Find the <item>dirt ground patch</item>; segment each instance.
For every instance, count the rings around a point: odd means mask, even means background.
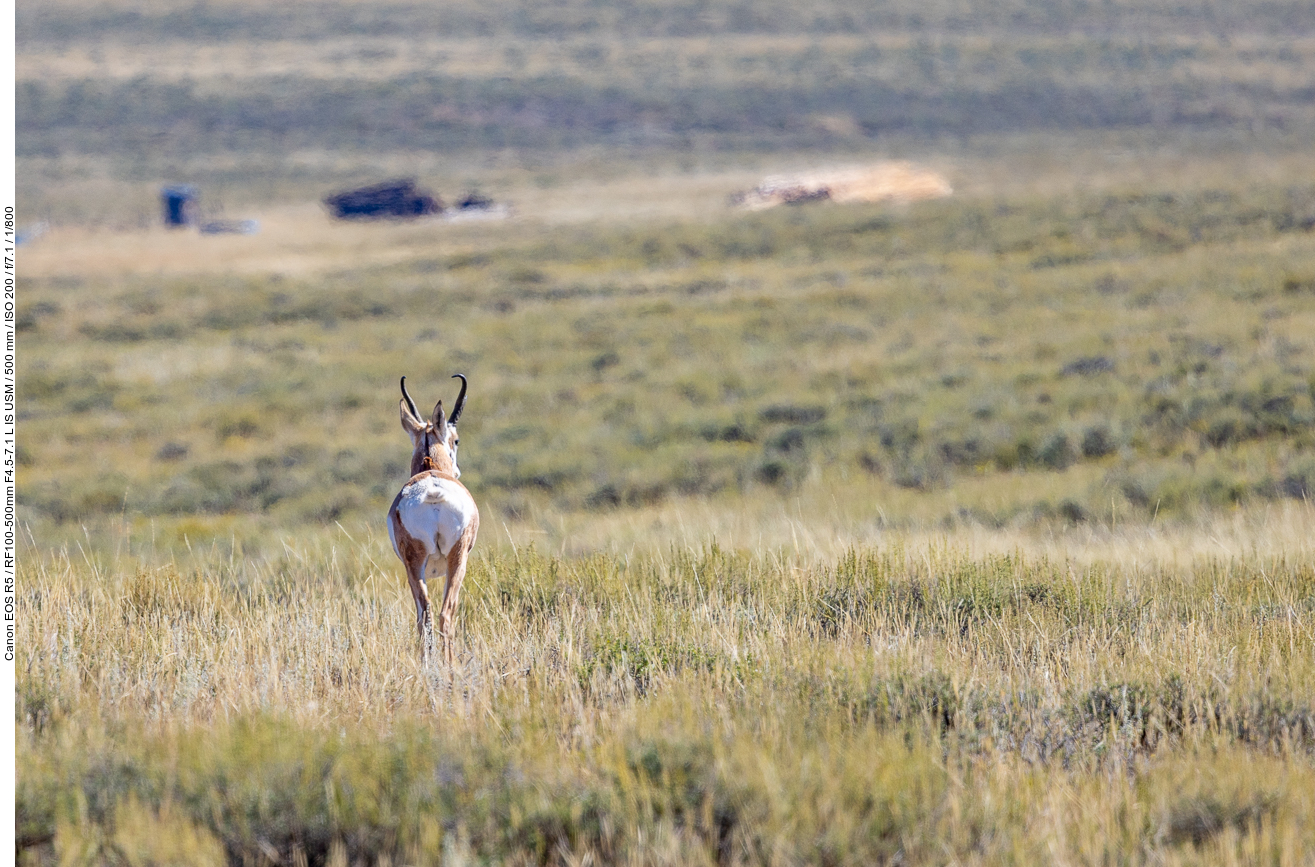
[[[952,187],[941,174],[909,162],[900,161],[857,167],[843,168],[791,175],[769,176],[757,187],[737,197],[737,202],[747,209],[758,210],[784,204],[796,204],[809,201],[828,200],[839,202],[907,202],[944,197],[952,194]]]

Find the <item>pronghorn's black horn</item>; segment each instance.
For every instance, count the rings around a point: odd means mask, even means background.
[[[461,374],[456,374],[451,378],[457,378],[461,379],[462,383],[460,391],[453,410],[448,420],[448,424],[456,424],[463,410],[466,397],[468,383],[466,377]]]
[[[413,417],[417,420],[421,420],[421,417],[411,397],[407,392],[405,385],[406,376],[401,376],[401,391],[404,399]]]

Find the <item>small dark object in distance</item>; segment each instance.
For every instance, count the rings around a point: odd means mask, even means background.
[[[768,207],[776,204],[795,205],[830,200],[832,195],[830,188],[826,186],[808,186],[800,184],[783,184],[767,183],[748,191],[734,194],[729,199],[730,204],[737,207],[744,206],[752,208]]]
[[[259,221],[249,219],[247,220],[215,220],[203,224],[198,228],[201,234],[232,234],[255,235],[259,229]]]
[[[794,186],[781,189],[777,193],[784,204],[793,205],[817,201],[827,200],[831,199],[831,190],[827,187],[810,188],[803,186]]]
[[[189,448],[187,445],[174,442],[168,442],[156,452],[156,458],[160,460],[180,460],[188,456]]]
[[[166,226],[173,227],[183,227],[192,224],[195,220],[195,212],[197,199],[199,194],[196,187],[189,185],[169,185],[162,188],[161,195],[163,210],[163,220]]]
[[[456,206],[458,210],[487,210],[492,209],[495,205],[494,200],[476,191],[468,191]]]
[[[1297,230],[1308,232],[1315,230],[1315,215],[1307,215],[1299,217],[1292,213],[1288,213],[1277,217],[1275,221],[1275,228],[1281,232]]]
[[[1082,357],[1066,364],[1061,370],[1061,374],[1066,376],[1075,374],[1086,376],[1113,371],[1115,365],[1111,359],[1105,356]]]
[[[339,193],[327,197],[324,201],[337,219],[367,219],[414,218],[443,212],[442,201],[415,187],[415,181],[410,179],[398,179]]]

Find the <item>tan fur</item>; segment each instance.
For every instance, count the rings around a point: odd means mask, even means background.
[[[453,545],[447,557],[446,581],[443,599],[439,614],[439,633],[442,641],[445,662],[450,665],[453,659],[452,642],[452,623],[466,571],[469,554],[473,548],[478,529],[479,520],[477,512],[457,543]]]
[[[428,470],[456,476],[457,470],[448,450],[454,443],[457,437],[455,425],[448,425],[445,420],[441,400],[436,404],[431,419],[427,422],[415,419],[410,413],[405,400],[400,400],[399,405],[402,426],[412,440],[413,448],[410,470],[412,476]]]

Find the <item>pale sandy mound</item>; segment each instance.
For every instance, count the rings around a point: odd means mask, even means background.
[[[752,210],[767,208],[782,204],[797,204],[810,201],[825,200],[840,202],[878,202],[883,201],[906,202],[944,197],[952,194],[952,188],[942,175],[908,162],[888,162],[875,165],[766,178],[761,185],[734,198],[735,203]]]

